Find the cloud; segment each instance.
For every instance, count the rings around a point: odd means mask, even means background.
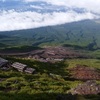
[[[97,12],[95,13],[100,13],[100,0],[23,0],[26,2],[30,2],[39,1],[37,2],[41,1],[49,3],[55,5],[61,5],[71,7],[75,7],[84,8],[90,11]]]
[[[92,19],[99,18],[100,16],[98,16],[92,13],[92,12],[100,14],[100,10],[99,3],[100,5],[100,0],[95,0],[97,1],[91,0],[11,0],[10,3],[13,1],[16,1],[21,2],[22,6],[23,7],[20,7],[15,3],[15,9],[13,8],[14,6],[13,4],[12,8],[10,5],[11,10],[4,10],[4,8],[0,10],[0,31],[5,31],[18,30],[23,29],[36,28],[46,26],[58,25],[72,22],[77,21],[83,20],[86,19]],[[75,7],[79,9],[81,8],[85,8],[85,11],[83,13],[79,13],[72,9],[71,8],[73,8]],[[35,1],[39,2],[42,1],[47,3],[50,4],[49,6],[44,3],[41,3],[40,5],[37,3],[29,3],[32,2],[37,2]],[[68,7],[69,7],[70,9],[63,11],[62,8],[64,7],[64,9]],[[1,1],[5,2],[9,0],[0,0]],[[17,9],[17,6],[19,8]],[[38,10],[33,10],[36,9]],[[28,11],[27,9],[28,7]]]
[[[42,7],[34,5],[30,5],[31,8],[38,9],[44,9]]]
[[[70,10],[71,11],[65,12],[61,12],[45,13],[41,13],[29,11],[23,12],[17,12],[14,10],[10,10],[8,11],[3,11],[1,15],[0,13],[0,31],[4,31],[17,30],[24,29],[35,28],[45,26],[47,26],[61,24],[67,23],[75,21],[77,21],[85,19],[92,19],[97,17],[89,12],[84,13],[80,14]]]

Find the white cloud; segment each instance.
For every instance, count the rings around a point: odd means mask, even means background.
[[[27,3],[30,2],[36,1],[40,2],[38,1],[43,1],[54,5],[58,5],[57,10],[58,8],[59,12],[53,11],[55,12],[48,12],[44,13],[40,11],[40,13],[38,12],[32,11],[28,11],[20,12],[23,11],[23,10],[23,8],[22,8],[18,9],[19,12],[15,11],[12,7],[12,9],[7,11],[3,10],[4,11],[0,10],[0,31],[2,31],[17,30],[24,29],[35,28],[40,27],[54,25],[62,24],[71,22],[78,21],[86,19],[90,19],[99,18],[98,16],[93,14],[92,12],[91,14],[91,11],[97,13],[99,13],[100,15],[100,10],[99,3],[100,5],[100,0],[95,0],[97,1],[93,0],[23,0],[23,1]],[[86,12],[82,13],[78,13],[72,10],[71,10],[64,12],[59,9],[62,9],[58,6],[63,6],[70,7],[85,8],[86,10]],[[33,4],[29,4],[28,6],[30,5],[30,8],[35,8],[41,10],[54,9],[55,11],[56,7],[54,6],[49,6],[49,7],[44,5],[44,3],[42,6],[34,5],[34,2]],[[13,1],[17,1],[21,2],[22,0],[11,0]],[[0,0],[1,1],[8,1],[6,0]],[[27,8],[27,6],[24,7]],[[21,9],[22,9],[21,11],[20,9]]]
[[[62,24],[70,22],[77,21],[85,19],[92,19],[96,17],[96,16],[88,12],[81,14],[79,14],[73,11],[65,12],[53,12],[52,14],[50,13],[40,14],[42,13],[28,11],[24,12],[16,12],[15,10],[12,10],[8,11],[3,11],[2,15],[1,13],[0,16],[0,31],[16,30],[23,29],[35,28],[45,26],[53,25]]]
[[[42,7],[34,5],[30,5],[31,8],[38,9],[44,9]]]
[[[82,8],[84,8],[90,11],[97,12],[95,13],[100,13],[100,0],[23,0],[26,2],[31,2],[38,1],[42,1],[53,4],[54,5],[62,5],[72,7],[72,6]]]

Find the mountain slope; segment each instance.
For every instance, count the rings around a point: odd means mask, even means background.
[[[23,30],[15,31],[4,32],[0,32],[1,35],[10,36],[10,40],[10,44],[13,45],[33,45],[50,44],[67,44],[83,46],[87,46],[94,48],[100,48],[100,24],[96,22],[98,21],[96,20],[97,21],[93,20],[86,20],[82,21],[76,22],[60,25],[54,26],[43,27],[34,29]],[[7,38],[3,39],[1,39],[0,42],[2,43],[6,43],[4,40],[8,39],[9,40],[9,39]],[[7,44],[9,44],[9,41],[8,41]]]

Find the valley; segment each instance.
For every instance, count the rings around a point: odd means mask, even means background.
[[[78,22],[77,22],[60,25],[55,26],[51,26],[34,29],[23,30],[15,31],[0,32],[0,57],[8,61],[10,63],[7,65],[3,65],[3,67],[1,63],[0,72],[0,96],[1,100],[32,100],[30,99],[37,100],[68,100],[99,100],[100,96],[100,41],[100,24],[96,22],[93,20],[86,20]]]
[[[29,52],[25,52],[28,48],[24,51],[18,49],[18,51],[11,50],[11,48],[9,49],[1,50],[0,56],[8,61],[9,61],[9,67],[4,66],[0,68],[0,98],[4,99],[11,99],[18,100],[16,99],[25,100],[29,100],[31,99],[27,97],[31,97],[34,100],[42,100],[40,99],[49,100],[60,100],[58,99],[63,100],[68,98],[71,100],[89,100],[87,99],[95,100],[99,100],[100,96],[99,94],[100,92],[100,60],[97,58],[100,56],[97,56],[91,55],[90,51],[83,49],[78,49],[80,48],[75,49],[75,47],[68,47],[58,46],[54,47],[50,46],[46,47],[38,48],[33,48],[29,49]],[[25,70],[24,70],[22,66],[27,66],[29,70],[27,74]],[[34,74],[30,72],[33,68],[36,72]],[[93,87],[90,87],[91,84],[93,84]],[[17,64],[19,64],[19,67],[17,67]],[[90,82],[90,83],[87,82],[91,81]],[[14,66],[16,67],[11,67]]]
[[[0,0],[0,100],[100,100],[100,0]]]

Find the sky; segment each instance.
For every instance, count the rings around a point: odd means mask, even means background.
[[[96,19],[100,18],[100,0],[0,0],[0,31],[9,31],[18,30],[34,28],[42,27],[47,26],[57,25],[74,22],[83,20],[88,19]]]

